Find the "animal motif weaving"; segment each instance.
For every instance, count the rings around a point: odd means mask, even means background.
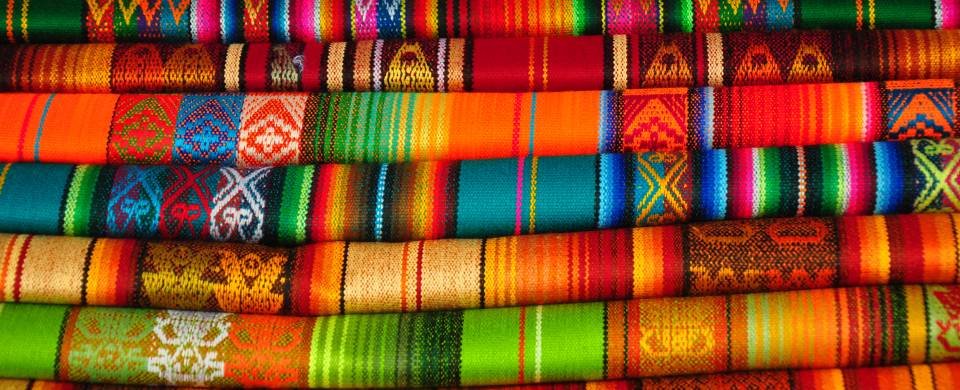
[[[4,0],[5,42],[119,42],[123,41],[234,42],[344,41],[376,38],[502,36],[586,35],[636,32],[766,30],[829,28],[862,30],[892,28],[950,29],[960,27],[960,5],[954,0],[922,1],[918,0],[832,1],[821,0],[809,1],[783,0],[741,1],[622,0],[596,3],[554,0],[532,3],[514,0],[451,1],[343,0],[272,0],[227,2],[202,0],[131,1],[121,0]]]
[[[957,329],[958,285],[911,285],[903,286],[845,288],[687,298],[652,299],[440,312],[303,317],[98,307],[83,307],[5,303],[0,309],[0,376],[9,377],[143,385],[154,384],[209,386],[342,387],[373,387],[485,385],[597,380],[699,373],[811,367],[842,367],[949,362],[960,358]]]
[[[0,234],[0,270],[0,301],[81,305],[122,306],[269,314],[319,315],[380,312],[409,312],[658,297],[913,283],[952,283],[960,274],[955,260],[960,252],[959,214],[917,214],[913,215],[770,219],[712,222],[682,225],[477,239],[435,240],[395,243],[329,242],[286,248],[244,244]]]
[[[317,163],[376,163],[610,153],[804,145],[952,137],[960,134],[956,120],[957,90],[953,80],[912,81],[687,88],[650,88],[618,92],[606,91],[515,93],[252,93],[244,95],[94,94],[48,94],[16,93],[0,94],[0,118],[8,125],[0,128],[0,137],[11,142],[0,143],[0,160],[10,162],[79,162],[105,164],[213,164],[248,167]],[[79,136],[104,142],[74,142]]]
[[[268,44],[49,44],[0,46],[0,91],[47,92],[145,92],[366,91],[425,92],[470,91],[511,92],[585,90],[623,90],[632,88],[813,83],[817,82],[905,80],[931,78],[956,79],[960,77],[960,30],[812,31],[789,31],[769,33],[750,32],[517,38],[449,38],[414,40],[371,40],[355,42]]]
[[[320,165],[250,168],[213,166],[125,165],[114,166],[10,163],[3,165],[0,190],[0,232],[151,238],[150,237],[295,244],[333,240],[392,241],[454,237],[483,237],[667,224],[690,221],[796,216],[820,216],[960,211],[960,191],[957,183],[960,140],[952,138],[817,146],[540,157],[389,164]]]

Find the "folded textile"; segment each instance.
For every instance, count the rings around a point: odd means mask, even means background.
[[[914,283],[952,283],[960,277],[956,259],[960,256],[960,214],[917,214],[913,215],[818,218],[765,219],[484,239],[459,239],[393,243],[332,242],[285,248],[243,244],[0,234],[0,301],[84,305],[125,306],[271,314],[320,315],[352,313],[427,311],[672,296]]]
[[[897,30],[870,32],[797,30],[773,33],[656,34],[541,38],[495,38],[418,40],[392,40],[299,44],[156,44],[0,45],[0,91],[49,92],[144,92],[289,91],[514,91],[619,90],[639,87],[769,84],[844,81],[870,81],[960,77],[960,30]]]
[[[559,0],[535,2],[493,0],[440,2],[421,0],[401,2],[389,0],[350,1],[289,0],[237,1],[190,0],[145,2],[62,0],[7,0],[5,16],[6,42],[71,42],[158,41],[241,42],[336,41],[379,38],[572,35],[676,31],[777,30],[795,28],[873,29],[894,28],[948,29],[960,27],[960,4],[955,0],[878,0],[865,3],[858,1],[805,0],[802,5],[790,0],[769,0],[744,2],[661,0],[650,2],[634,0],[603,2],[579,2]]]
[[[905,389],[920,390],[948,389],[960,386],[960,363],[937,363],[933,364],[834,369],[777,370],[646,378],[634,380],[614,380],[589,382],[534,384],[526,385],[476,387],[480,389],[555,390],[602,390],[706,388],[735,389],[778,389],[809,390],[858,389],[899,390]],[[0,379],[0,388],[8,390],[51,390],[112,389],[117,385],[37,380]],[[149,387],[123,386],[128,389],[153,389]]]
[[[957,304],[960,300],[960,286],[917,285],[901,287],[847,288],[708,297],[656,299],[423,313],[348,315],[327,317],[300,317],[115,308],[9,304],[0,307],[0,376],[90,382],[224,386],[229,385],[295,387],[372,387],[484,385],[593,380],[758,369],[861,366],[947,362],[960,359]]]
[[[878,82],[727,87],[637,89],[620,92],[464,93],[335,93],[323,94],[285,93],[232,95],[145,95],[0,93],[0,161],[114,164],[215,164],[246,167],[313,163],[392,162],[469,159],[747,147],[788,146],[960,136],[956,119],[956,84],[951,80]]]
[[[11,163],[0,168],[0,232],[151,238],[156,237],[230,241],[298,243],[335,240],[389,241],[453,237],[484,237],[666,224],[687,221],[785,216],[878,214],[960,211],[958,187],[960,139],[948,138],[941,140],[917,139],[908,141],[755,149],[720,149],[695,152],[665,152],[429,162],[397,164],[313,165],[240,169],[220,166],[108,166]]]

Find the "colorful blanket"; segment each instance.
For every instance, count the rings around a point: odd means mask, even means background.
[[[420,0],[401,1],[389,0],[346,1],[342,0],[268,0],[264,1],[214,0],[123,1],[118,0],[4,0],[6,42],[67,42],[162,41],[235,42],[342,41],[374,38],[575,35],[675,31],[777,30],[795,28],[877,29],[890,28],[927,28],[948,29],[960,26],[960,4],[955,0],[878,0],[866,2],[849,0],[769,0],[734,2],[713,0],[689,1],[678,0],[589,2],[557,0],[530,2],[511,0],[436,1]]]
[[[914,283],[954,283],[960,276],[956,258],[960,255],[960,214],[918,214],[914,215],[771,219],[715,222],[682,225],[482,239],[437,240],[398,243],[332,242],[286,248],[241,244],[0,234],[0,301],[82,305],[127,306],[248,313],[310,315],[383,312],[407,312],[675,296]]]
[[[594,380],[757,369],[817,367],[849,367],[946,362],[960,358],[960,338],[957,331],[960,286],[923,285],[899,287],[847,288],[691,298],[674,298],[423,313],[350,315],[326,317],[302,317],[4,303],[0,312],[0,377],[133,384],[360,387],[485,385]]]
[[[340,93],[318,94],[289,93],[229,95],[0,94],[0,161],[112,164],[215,164],[246,167],[317,163],[390,162],[469,159],[747,147],[788,146],[960,136],[956,119],[957,94],[954,80],[880,82],[727,87],[635,89],[622,92],[460,93]]]
[[[689,221],[786,216],[960,211],[957,182],[960,139],[940,140],[917,139],[904,142],[883,142],[818,146],[597,155],[427,162],[399,164],[313,165],[240,169],[220,166],[108,166],[11,163],[0,168],[0,232],[149,238],[153,237],[229,241],[298,243],[334,240],[389,241],[452,237],[483,237],[666,224]],[[197,153],[225,150],[228,157],[232,147],[212,148],[207,145]],[[193,157],[185,154],[180,161],[190,164]]]
[[[335,91],[518,91],[613,90],[669,86],[704,86],[851,81],[870,81],[960,77],[960,30],[894,30],[877,32],[827,31],[791,31],[765,34],[745,32],[735,33],[660,34],[571,37],[396,40],[298,44],[100,44],[78,45],[0,45],[0,91],[49,92],[100,92]]]

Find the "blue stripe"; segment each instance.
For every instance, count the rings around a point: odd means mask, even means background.
[[[601,154],[600,159],[600,180],[597,228],[606,228],[617,227],[626,225],[623,220],[626,214],[625,206],[626,182],[624,169],[626,165],[625,160],[630,155],[614,154]]]
[[[887,142],[878,142],[873,144],[876,171],[876,200],[874,214],[886,214],[900,211],[900,205],[903,201],[903,195],[904,173],[898,158],[897,143]]]
[[[703,213],[702,218],[708,220],[717,220],[724,219],[727,214],[727,154],[726,150],[714,150],[705,150],[700,154],[701,164],[701,173],[700,199],[703,205]]]
[[[238,9],[238,2],[243,0],[221,0],[221,12],[220,23],[222,31],[223,43],[235,43],[243,41],[240,38],[242,34],[238,21],[238,16],[236,12]]]
[[[616,150],[612,150],[612,144],[611,139],[617,127],[613,122],[616,116],[612,111],[613,106],[612,102],[616,95],[616,92],[610,91],[602,91],[600,98],[600,120],[598,134],[598,153],[610,153],[619,152]]]
[[[702,113],[701,119],[697,129],[699,145],[700,150],[713,149],[714,127],[714,89],[710,86],[697,90],[700,95],[702,104],[700,112]]]
[[[270,3],[270,25],[271,33],[274,42],[290,42],[289,27],[289,17],[288,13],[289,5],[289,0],[272,0]]]
[[[529,134],[529,144],[528,155],[535,155],[534,147],[535,143],[534,141],[535,131],[536,104],[537,93],[532,91],[531,96],[531,107],[530,111]]]
[[[794,1],[789,1],[786,9],[781,8],[779,0],[767,0],[766,7],[767,15],[766,20],[769,30],[785,30],[792,29],[794,24]]]
[[[39,155],[40,143],[45,122],[46,117],[48,113],[50,107],[56,95],[57,94],[51,94],[47,100],[44,108],[38,125],[37,132],[35,139],[34,148],[34,162],[39,162]]]
[[[385,192],[386,178],[389,164],[381,164],[378,177],[376,199],[374,235],[376,241],[381,241],[383,234],[383,218],[385,198]]]

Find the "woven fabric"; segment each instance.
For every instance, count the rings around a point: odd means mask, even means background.
[[[0,301],[81,305],[126,306],[249,313],[311,315],[384,312],[409,312],[673,296],[914,283],[952,283],[960,277],[956,259],[960,253],[960,214],[920,214],[916,215],[773,219],[714,222],[683,225],[483,239],[434,240],[399,243],[331,242],[287,248],[240,244],[0,234],[0,270]]]
[[[0,172],[0,232],[149,238],[154,237],[232,241],[296,243],[335,240],[389,241],[452,237],[483,237],[666,224],[687,221],[809,215],[814,216],[959,211],[960,139],[921,140],[798,147],[716,150],[696,152],[663,152],[429,162],[398,164],[313,165],[247,169],[216,166],[114,166],[7,163]]]
[[[519,390],[592,390],[669,389],[689,388],[708,389],[780,389],[803,390],[871,389],[882,390],[927,390],[955,388],[960,385],[960,363],[936,363],[911,365],[838,369],[776,370],[741,373],[708,374],[629,380],[615,380],[591,382],[536,384],[525,385],[476,387],[480,389]],[[117,389],[115,385],[92,384],[72,382],[60,382],[41,380],[0,379],[0,387],[9,390],[76,390]],[[149,390],[148,386],[122,386],[126,389]]]
[[[396,162],[517,157],[744,147],[786,146],[951,137],[960,135],[956,119],[957,89],[952,80],[909,81],[704,88],[657,88],[610,92],[472,93],[368,93],[212,95],[0,94],[0,120],[7,125],[0,130],[0,161],[114,164],[216,164],[247,167],[316,163]]]
[[[715,0],[697,1],[678,0],[586,2],[552,0],[532,3],[514,0],[451,1],[443,2],[423,0],[274,0],[252,1],[178,0],[158,1],[88,0],[4,0],[5,42],[119,42],[123,41],[240,42],[338,41],[383,38],[432,38],[443,37],[576,35],[676,31],[780,30],[794,28],[880,29],[889,28],[950,29],[960,27],[960,4],[955,0],[878,0],[866,2],[850,0],[768,0],[733,2]]]
[[[630,381],[623,380],[615,381],[488,387],[489,389],[546,390],[622,390],[637,389],[658,390],[681,389],[771,389],[814,390],[870,389],[883,390],[914,389],[919,390],[949,389],[960,387],[960,363],[938,363],[935,364],[839,369],[822,369],[790,370],[679,376],[673,377],[647,378]],[[58,382],[33,383],[33,389],[54,389],[65,384]],[[18,382],[16,389],[29,390],[23,382]],[[70,383],[64,390],[73,389],[77,385]]]
[[[277,386],[282,387],[372,387],[482,385],[591,380],[759,369],[806,367],[844,367],[945,362],[960,359],[957,304],[960,300],[960,286],[915,285],[902,287],[847,288],[707,297],[639,300],[422,313],[302,317],[25,304],[3,304],[0,317],[0,376],[74,381],[144,384]]]
[[[657,34],[539,38],[459,38],[428,40],[387,40],[300,44],[177,44],[0,45],[0,90],[32,92],[114,92],[319,91],[517,91],[618,90],[664,86],[704,86],[852,81],[873,81],[933,78],[960,79],[960,30],[895,30],[878,32],[826,31],[793,31],[766,34],[756,33]]]

